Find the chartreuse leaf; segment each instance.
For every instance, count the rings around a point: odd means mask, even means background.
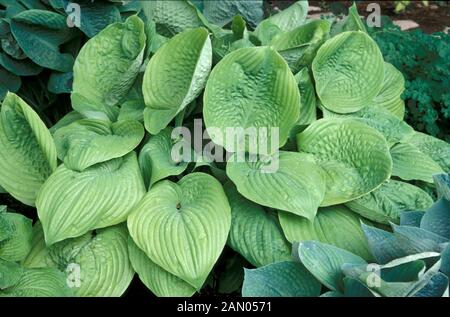
[[[1,206],[0,204],[0,242],[1,242],[11,237],[14,231],[14,229],[8,218],[6,215],[7,207],[5,206]]]
[[[423,133],[416,132],[409,142],[416,147],[423,153],[427,155],[433,159],[446,173],[450,173],[450,144],[444,141]]]
[[[372,104],[375,106],[382,108],[386,110],[401,120],[403,120],[405,112],[405,106],[404,102],[401,98],[402,93],[405,89],[405,81],[402,73],[391,64],[386,62],[384,64],[384,79],[382,88],[378,95],[373,99]],[[366,108],[371,108],[372,105],[370,105]]]
[[[378,105],[373,105],[364,108],[357,112],[347,115],[343,115],[334,113],[325,109],[323,111],[325,118],[342,117],[352,117],[379,131],[386,139],[390,146],[400,142],[405,141],[412,137],[415,133],[414,129],[405,122]]]
[[[77,33],[68,27],[66,21],[66,17],[57,13],[45,10],[34,9],[23,11],[11,18],[10,26],[12,34],[20,47],[26,55],[35,63],[43,67],[62,72],[70,71],[73,67],[74,59],[72,55],[60,52],[60,46],[74,37]]]
[[[139,276],[140,280],[158,297],[186,297],[191,296],[196,292],[195,288],[186,282],[165,270],[150,259],[143,250],[140,249],[129,236],[128,243],[128,249],[131,263],[134,269]]]
[[[61,128],[56,131],[54,135],[55,142],[59,158],[63,161],[66,167],[73,170],[81,171],[95,164],[103,162],[126,155],[139,145],[144,136],[144,130],[142,126],[139,122],[130,120],[113,123],[106,121],[95,119],[83,119]]]
[[[18,264],[14,262],[6,261],[0,258],[0,296],[3,289],[10,287],[16,284],[17,284],[24,272],[24,269]]]
[[[419,210],[426,211],[433,203],[432,198],[424,191],[418,187],[410,184],[394,180],[390,180],[382,185],[377,189],[370,193],[355,200],[346,203],[346,206],[355,212],[368,219],[381,223],[389,224],[389,222],[399,223],[401,212],[415,210]]]
[[[424,215],[421,220],[420,225],[421,228],[433,233],[441,236],[445,238],[450,239],[450,201],[445,198],[440,198]]]
[[[313,123],[303,132],[297,135],[298,150],[313,154],[318,165],[322,167],[325,172],[326,180],[326,190],[325,197],[321,205],[326,206],[347,202],[358,198],[376,189],[390,177],[392,166],[388,145],[384,137],[376,130],[354,119],[349,118],[337,119],[321,119]]]
[[[228,152],[237,152],[237,147],[241,147],[250,153],[271,154],[277,149],[275,145],[282,146],[286,143],[290,131],[299,118],[300,94],[294,77],[288,66],[281,56],[274,49],[267,47],[255,47],[239,49],[229,54],[215,66],[207,83],[204,98],[204,116],[205,124],[214,143],[223,146]],[[249,136],[253,131],[257,132],[260,131],[256,137]],[[261,132],[264,127],[266,133]]]
[[[408,143],[398,143],[392,147],[390,151],[393,163],[392,175],[397,176],[404,180],[421,180],[429,183],[433,183],[432,175],[444,172],[439,165],[429,156],[425,153],[421,152],[417,147]]]
[[[289,7],[282,11],[276,14],[271,16],[267,19],[262,22],[258,27],[262,24],[270,22],[270,23],[275,25],[281,30],[285,32],[290,31],[304,24],[306,20],[308,12],[309,4],[308,6],[308,1],[297,1]]]
[[[71,97],[73,108],[87,117],[113,120],[119,111],[115,108],[126,95],[132,86],[142,64],[146,38],[144,30],[144,23],[136,16],[131,16],[123,23],[115,23],[110,25],[87,42],[81,50],[77,58],[73,69],[74,75],[73,89]]]
[[[245,161],[241,162],[238,154],[234,154],[229,160],[227,164],[227,174],[237,187],[238,192],[248,199],[261,205],[286,211],[313,220],[316,214],[317,210],[323,199],[325,191],[325,183],[322,175],[323,171],[314,162],[312,156],[302,153],[288,152],[280,151],[278,154],[257,160],[247,157]]]
[[[31,248],[32,230],[32,220],[20,214],[4,212],[0,213],[1,222],[6,222],[10,230],[7,238],[0,242],[0,259],[16,262],[24,259],[27,255]]]
[[[67,126],[75,122],[84,118],[81,114],[75,111],[71,111],[65,115],[55,124],[48,130],[53,134],[59,129],[63,127]]]
[[[76,296],[114,297],[122,295],[128,287],[133,277],[134,272],[129,259],[128,250],[128,235],[125,223],[114,226],[96,230],[96,232],[89,232],[79,237],[62,241],[47,247],[43,238],[43,234],[41,225],[34,225],[33,249],[23,263],[26,268],[53,267],[65,273],[68,285],[74,292]]]
[[[330,24],[327,20],[315,20],[299,27],[289,32],[280,34],[271,40],[270,45],[280,53],[287,62],[293,72],[298,72],[301,68],[310,66],[319,48],[328,38],[330,29]]]
[[[316,91],[325,108],[337,113],[350,113],[358,111],[369,104],[378,94],[382,88],[384,75],[384,63],[382,55],[376,43],[364,32],[356,31],[342,33],[325,42],[320,48],[313,62],[312,67],[316,84]]]
[[[281,226],[286,237],[291,242],[299,242],[311,240],[318,241],[324,243],[330,244],[358,255],[367,260],[372,260],[364,234],[361,228],[361,218],[343,205],[339,205],[330,207],[320,208],[312,223],[307,219],[300,217],[290,213],[282,212],[278,213]]]
[[[367,32],[365,25],[360,16],[355,2],[349,9],[349,11],[348,16],[344,18],[344,20],[337,23],[335,25],[333,29],[333,33],[334,35],[342,32],[349,31],[358,31]]]
[[[167,181],[158,182],[139,203],[128,218],[128,228],[133,239],[139,248],[143,250],[152,261],[174,275],[187,282],[196,289],[200,289],[218,258],[226,242],[231,222],[230,206],[220,183],[210,175],[202,173],[192,173],[182,178],[178,183]]]
[[[134,206],[144,195],[145,189],[137,161],[136,154],[132,152],[124,157],[108,161],[88,168],[81,172],[70,170],[63,163],[47,181],[40,192],[36,203],[39,217],[44,229],[46,243],[49,245],[68,238],[79,236],[93,229],[110,226],[125,221],[129,213]]]
[[[308,125],[317,120],[317,116],[316,103],[316,97],[314,85],[311,77],[309,73],[309,69],[306,67],[294,76],[297,82],[300,93],[301,98],[300,111],[301,115],[296,125]]]
[[[172,155],[172,152],[175,147],[183,142],[182,140],[176,140],[172,139],[172,128],[167,127],[156,135],[152,136],[142,149],[139,155],[139,163],[144,180],[147,187],[151,186],[160,180],[171,176],[178,175],[184,172],[188,166],[188,162],[180,160]]]
[[[349,252],[334,246],[314,241],[305,241],[300,243],[298,247],[299,259],[308,270],[323,284],[331,290],[336,291],[343,291],[344,287],[343,282],[344,275],[341,268],[345,264],[367,264],[362,258]]]
[[[232,217],[230,233],[228,239],[228,245],[250,262],[253,266],[258,267],[264,266],[272,263],[291,259],[291,247],[283,235],[275,214],[252,202],[246,199],[239,194],[232,183],[228,182],[225,186],[225,190],[230,204]]]
[[[256,269],[245,269],[244,284],[243,282],[242,297],[315,297],[319,296],[321,288],[320,284],[303,265],[297,262],[287,261],[278,262]]]
[[[34,206],[36,196],[42,185],[49,175],[55,170],[57,165],[56,150],[52,137],[45,125],[34,111],[19,97],[12,93],[8,93],[1,106],[0,121],[0,185],[14,197],[18,200],[27,205]]]
[[[0,297],[63,297],[72,296],[73,294],[72,290],[66,285],[66,275],[55,268],[36,268],[34,269],[26,269],[23,273],[18,281],[12,286],[2,290],[0,290]]]
[[[156,134],[167,126],[171,120],[200,94],[204,87],[212,65],[212,50],[208,30],[204,28],[197,28],[195,29],[187,30],[175,36],[156,52],[148,64],[145,73],[143,83],[143,93],[145,101],[147,107],[144,113],[144,117],[146,129],[152,134]]]

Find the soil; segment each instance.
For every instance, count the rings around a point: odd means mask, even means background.
[[[395,1],[371,1],[358,1],[358,10],[361,15],[367,16],[371,12],[366,12],[366,9],[369,3],[376,3],[380,4],[382,15],[386,15],[395,20],[412,20],[419,24],[420,28],[427,33],[432,33],[442,31],[447,27],[450,27],[450,1],[429,1],[429,7],[424,7],[421,1],[413,1],[404,12],[396,14],[394,11],[395,5]],[[322,8],[322,12],[328,12],[348,8],[353,4],[353,1],[309,1],[310,5]],[[273,10],[277,7],[282,10],[297,1],[293,0],[269,0],[266,9]],[[438,2],[445,5],[437,5]]]

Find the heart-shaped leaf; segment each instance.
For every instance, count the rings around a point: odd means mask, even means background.
[[[134,269],[139,276],[140,280],[156,295],[160,297],[187,297],[191,296],[196,292],[195,288],[183,280],[168,272],[156,264],[147,256],[145,252],[138,248],[131,238],[129,236],[128,243],[128,247],[131,263]]]
[[[50,133],[37,114],[19,97],[12,93],[8,93],[1,106],[0,121],[0,185],[14,197],[23,203],[34,207],[34,205],[37,194],[44,182],[57,166],[56,150],[54,142]]]
[[[275,263],[256,269],[245,269],[245,274],[242,292],[242,297],[315,297],[319,296],[321,287],[320,283],[298,262],[284,261]]]
[[[227,174],[231,180],[235,183],[240,194],[248,199],[261,205],[290,212],[300,216],[305,217],[311,220],[315,217],[317,210],[323,199],[325,190],[325,185],[322,175],[322,170],[312,160],[311,156],[299,153],[291,152],[280,152],[268,158],[257,160],[252,160],[251,157],[247,157],[245,162],[238,162],[239,155],[235,154],[229,160],[227,164]]]
[[[134,206],[145,194],[145,189],[135,153],[133,152],[126,156],[89,167],[82,172],[70,170],[63,164],[51,176],[44,185],[38,196],[36,203],[39,217],[42,223],[45,234],[45,239],[48,245],[69,238],[79,236],[93,229],[110,226],[125,221],[129,213]]]
[[[199,95],[205,86],[207,77],[211,69],[212,63],[212,54],[211,41],[207,29],[203,28],[195,28],[197,29],[187,30],[175,36],[156,52],[148,64],[145,73],[143,83],[143,91],[145,102],[147,107],[144,113],[144,117],[146,129],[152,134],[156,134],[167,126],[172,119]]]
[[[114,120],[118,111],[115,107],[121,102],[133,85],[142,63],[146,39],[143,22],[136,16],[131,16],[123,23],[115,23],[110,25],[87,42],[81,50],[75,62],[73,69],[74,76],[73,89],[71,97],[73,108],[89,118],[109,119]]]
[[[392,162],[387,142],[383,136],[376,130],[354,119],[348,118],[338,119],[321,119],[313,123],[303,132],[297,135],[298,150],[313,154],[317,163],[325,171],[326,179],[326,191],[322,206],[328,206],[347,202],[358,198],[374,190],[391,177]]]
[[[237,152],[239,147],[251,153],[267,154],[273,154],[277,149],[285,144],[291,129],[299,119],[299,112],[300,96],[295,78],[283,58],[274,50],[268,47],[251,47],[237,50],[229,54],[217,64],[211,73],[205,89],[203,113],[206,127],[211,138],[215,143],[222,146],[229,152]],[[258,133],[255,138],[250,136],[251,132]],[[262,129],[266,129],[264,136]]]
[[[55,142],[59,158],[63,161],[66,167],[73,170],[81,171],[93,165],[126,155],[139,145],[144,136],[144,130],[141,124],[136,121],[122,121],[114,123],[96,119],[83,119],[61,128],[56,131],[54,135]]]
[[[230,182],[225,185],[225,190],[230,204],[232,217],[231,228],[228,240],[228,245],[237,252],[239,253],[253,265],[259,267],[267,265],[272,263],[291,259],[291,247],[284,237],[275,214],[246,199],[239,194],[233,184]]]
[[[158,182],[141,201],[128,218],[128,226],[132,237],[139,248],[143,250],[151,260],[169,272],[189,283],[196,289],[200,289],[218,258],[226,242],[231,222],[230,206],[220,183],[210,175],[202,173],[193,173],[184,177],[177,183],[166,181]]]
[[[280,223],[284,233],[290,242],[299,242],[313,240],[333,245],[358,255],[367,260],[371,260],[372,256],[369,251],[367,243],[363,232],[361,228],[361,218],[344,206],[339,205],[330,207],[321,208],[312,222],[307,219],[300,217],[290,213],[282,212],[279,213]]]
[[[325,108],[337,113],[350,113],[358,111],[369,104],[378,94],[382,88],[384,75],[384,64],[383,57],[375,41],[370,36],[363,32],[359,31],[351,31],[342,33],[325,42],[320,48],[313,62],[312,67],[316,84],[316,91]]]

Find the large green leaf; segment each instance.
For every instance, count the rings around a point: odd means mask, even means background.
[[[298,150],[313,154],[317,163],[325,170],[327,190],[321,206],[327,206],[347,202],[358,198],[374,190],[390,177],[392,166],[392,162],[386,140],[378,131],[354,119],[349,118],[339,119],[333,119],[317,120],[303,132],[297,135]]]
[[[294,76],[281,56],[274,49],[267,47],[255,47],[239,49],[227,55],[213,70],[207,83],[204,98],[204,116],[205,124],[214,143],[223,146],[228,152],[236,152],[239,146],[252,153],[271,154],[278,148],[285,144],[291,129],[299,119],[299,112],[300,96]],[[252,132],[259,132],[256,138],[251,136]],[[263,134],[262,128],[265,128],[267,133]],[[279,133],[273,133],[275,129]]]
[[[139,155],[139,163],[145,183],[147,187],[151,186],[160,180],[165,178],[183,173],[187,167],[188,162],[175,160],[177,158],[172,155],[172,150],[183,142],[182,140],[176,140],[172,139],[172,129],[168,127],[163,130],[156,135],[152,136],[142,149]]]
[[[16,262],[24,259],[27,255],[31,248],[32,230],[32,220],[20,214],[14,213],[7,213],[0,212],[1,221],[8,223],[10,230],[11,228],[10,235],[4,240],[0,241],[0,259]],[[4,228],[0,228],[1,231]]]
[[[197,290],[201,288],[225,245],[231,222],[230,206],[220,183],[210,175],[202,173],[193,173],[184,177],[177,183],[162,181],[157,183],[137,206],[128,218],[128,225],[131,235],[137,246],[143,250],[151,260],[169,272],[189,283]]]
[[[133,152],[124,157],[116,159],[90,167],[81,172],[70,170],[63,164],[51,176],[44,185],[38,196],[36,203],[39,217],[44,229],[46,242],[49,245],[67,238],[76,237],[94,229],[110,226],[125,221],[132,208],[145,195],[145,189],[135,153]]]
[[[412,137],[415,133],[414,129],[405,122],[378,105],[373,105],[366,107],[359,111],[348,115],[343,115],[334,113],[323,108],[324,118],[333,117],[352,117],[379,131],[386,139],[389,145],[391,146],[399,142],[406,141]]]
[[[228,239],[228,243],[232,249],[239,253],[253,265],[259,267],[267,265],[272,263],[291,259],[291,247],[284,237],[275,214],[246,199],[239,194],[232,183],[225,184],[225,190],[230,204],[232,217],[230,233]]]
[[[242,292],[242,297],[315,297],[319,296],[321,287],[320,283],[298,262],[284,261],[275,263],[256,269],[245,269],[245,274]]]
[[[304,24],[306,20],[309,6],[307,1],[300,0],[302,1],[297,1],[289,7],[282,11],[276,14],[271,16],[260,24],[258,28],[266,23],[270,23],[277,26],[281,30],[285,32],[290,31]]]
[[[46,248],[41,225],[35,225],[33,241],[33,248],[23,264],[27,268],[54,267],[65,273],[68,284],[77,296],[114,297],[121,296],[126,290],[130,284],[134,274],[128,255],[128,236],[125,224],[121,224],[87,233],[79,237],[62,241]]]
[[[12,34],[22,50],[33,62],[43,67],[63,72],[70,71],[73,66],[74,60],[73,56],[67,53],[61,53],[59,46],[70,40],[76,33],[67,26],[65,17],[57,13],[45,10],[38,10],[34,9],[24,11],[14,16],[10,22]]]
[[[427,155],[440,165],[440,166],[446,173],[450,173],[450,144],[444,141],[423,133],[416,132],[413,137],[408,141],[415,146],[423,153]]]
[[[36,268],[34,269],[28,269],[24,271],[18,282],[12,286],[0,291],[0,297],[63,297],[72,296],[73,294],[72,290],[67,286],[65,274],[54,268]]]
[[[318,241],[324,243],[330,244],[358,255],[367,260],[372,259],[364,234],[361,228],[361,218],[344,206],[338,205],[330,207],[321,208],[312,222],[307,219],[300,217],[290,213],[282,212],[279,213],[279,218],[282,229],[287,238],[291,243],[312,240]]]
[[[155,0],[153,1],[142,1],[142,6],[144,10],[144,13],[148,18],[156,23],[156,32],[164,36],[170,37],[185,30],[202,26],[205,24],[204,18],[193,4],[185,0],[173,0],[169,1],[163,0]]]
[[[408,143],[399,143],[392,147],[390,151],[393,163],[392,175],[397,176],[404,180],[419,180],[430,183],[433,183],[433,174],[438,174],[443,172],[440,166],[429,156],[425,153],[421,152],[417,147]]]
[[[117,111],[113,108],[118,105],[126,95],[132,86],[142,64],[146,38],[144,30],[144,23],[136,16],[131,16],[123,23],[114,23],[96,35],[83,46],[75,62],[73,70],[74,74],[73,91],[71,97],[73,108],[87,117],[91,118],[114,119]]]
[[[425,211],[433,204],[432,198],[424,191],[418,187],[410,184],[394,180],[390,180],[372,192],[358,199],[346,203],[346,206],[355,212],[368,219],[381,223],[389,224],[389,222],[399,223],[401,212],[406,211],[418,210]]]
[[[301,68],[310,66],[320,46],[327,40],[330,29],[330,23],[325,20],[315,20],[288,32],[280,34],[271,40],[270,45],[276,49],[287,62],[293,72],[298,72]]]
[[[342,291],[344,286],[343,281],[344,275],[341,268],[344,264],[366,264],[366,262],[360,257],[342,249],[326,244],[314,241],[300,242],[298,247],[299,259],[308,270],[323,284],[331,290],[338,291]]]
[[[405,88],[405,81],[402,73],[391,64],[386,62],[384,64],[384,78],[383,85],[381,90],[378,94],[373,100],[372,104],[376,106],[380,107],[388,111],[393,115],[394,115],[401,120],[403,119],[405,111],[405,106],[401,96]],[[371,105],[368,106],[370,109]]]
[[[38,192],[44,182],[57,166],[56,149],[51,135],[44,124],[36,113],[19,97],[12,93],[8,93],[1,106],[0,123],[0,185],[14,197],[25,204],[33,206]]]
[[[382,55],[376,43],[364,32],[356,31],[342,33],[329,40],[323,44],[317,53],[312,65],[316,86],[317,93],[324,106],[328,109],[337,113],[349,113],[358,111],[369,104],[378,94],[382,88],[384,75],[384,63]]]
[[[287,152],[280,152],[268,158],[255,160],[248,156],[244,162],[239,162],[239,155],[236,154],[230,158],[227,164],[227,176],[236,184],[238,192],[248,199],[261,205],[290,212],[292,213],[312,220],[315,216],[318,208],[324,198],[325,186],[321,168],[315,164],[312,157],[303,153]]]
[[[343,20],[336,23],[333,27],[333,35],[339,34],[339,33],[347,31],[358,31],[367,32],[365,25],[360,16],[357,7],[357,6],[355,2],[349,9],[348,16],[343,19]],[[353,282],[348,282],[351,283]]]
[[[95,119],[83,119],[61,128],[56,131],[54,135],[55,142],[59,158],[63,161],[66,167],[73,170],[81,171],[95,164],[103,162],[126,155],[139,145],[144,136],[144,130],[142,126],[139,122],[130,120],[113,123],[106,121]]]
[[[160,297],[187,297],[191,296],[196,292],[195,288],[186,282],[165,270],[150,259],[143,250],[139,249],[129,236],[128,243],[128,247],[131,263],[134,269],[139,276],[140,280],[156,295]]]
[[[204,87],[212,65],[212,52],[211,43],[207,29],[203,28],[198,28],[182,32],[171,39],[162,47],[157,51],[148,64],[145,72],[143,84],[143,91],[145,102],[147,107],[144,113],[144,117],[146,129],[152,134],[156,134],[167,126],[171,120],[200,94]]]
[[[317,120],[316,97],[314,84],[311,77],[309,73],[309,69],[305,67],[300,72],[295,75],[295,78],[297,82],[300,93],[301,98],[300,111],[300,117],[297,123],[299,125],[308,125]]]

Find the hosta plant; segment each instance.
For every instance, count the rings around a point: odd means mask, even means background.
[[[80,30],[90,36],[69,68],[74,76],[67,104],[72,108],[58,120],[45,120],[20,93],[7,92],[0,109],[0,191],[11,209],[0,212],[0,296],[121,296],[139,279],[156,296],[192,296],[196,294],[241,294],[245,296],[314,296],[325,295],[372,296],[444,295],[445,291],[448,235],[447,190],[441,181],[436,186],[445,197],[434,203],[433,175],[450,171],[450,144],[418,132],[404,122],[403,77],[394,66],[386,62],[375,41],[367,33],[355,9],[337,26],[326,20],[307,20],[307,1],[301,1],[263,20],[237,1],[195,1],[129,1],[120,19],[94,31],[83,23]],[[66,57],[55,54],[54,61],[66,66]],[[374,262],[381,276],[371,275]],[[26,205],[28,219],[19,213]]]

